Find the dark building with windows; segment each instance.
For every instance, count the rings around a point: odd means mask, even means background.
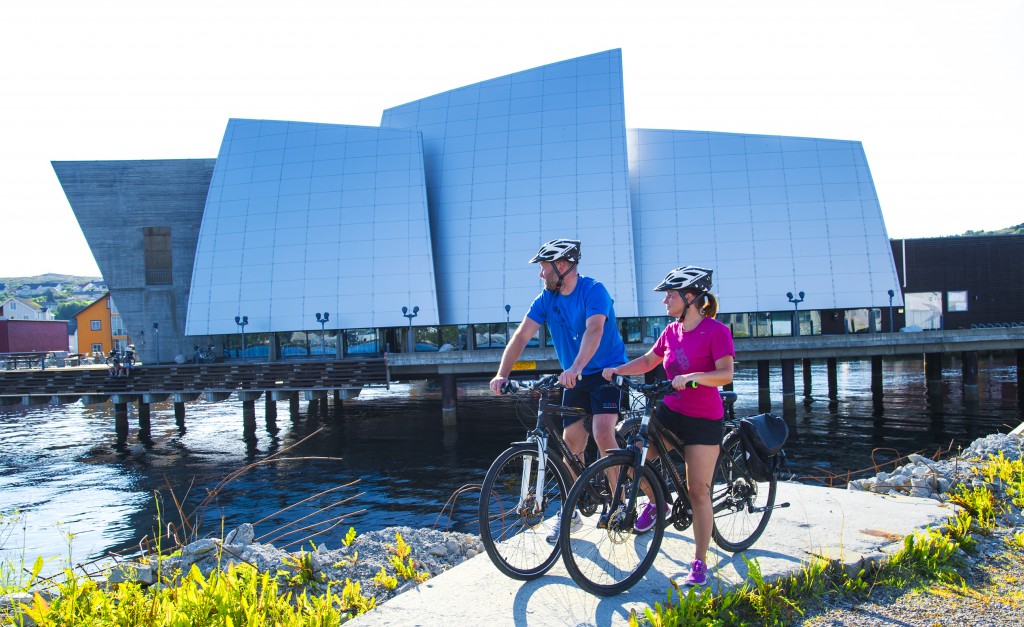
[[[893,255],[905,300],[905,307],[895,314],[896,327],[918,326],[924,329],[955,329],[997,325],[1024,325],[1024,235],[993,235],[891,240]],[[888,315],[883,315],[884,326],[888,329]]]

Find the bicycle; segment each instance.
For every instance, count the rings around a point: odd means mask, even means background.
[[[193,359],[195,364],[206,363],[214,363],[216,360],[216,356],[214,352],[214,345],[211,344],[204,348],[194,344],[194,355]]]
[[[612,383],[621,389],[637,391],[645,397],[647,408],[642,419],[621,424],[620,434],[627,443],[627,448],[611,451],[584,471],[567,495],[563,511],[571,512],[584,493],[598,493],[607,497],[598,506],[599,514],[572,530],[563,516],[560,541],[564,563],[570,575],[578,585],[595,595],[608,596],[623,592],[637,583],[655,561],[668,521],[678,530],[686,530],[692,523],[692,512],[684,474],[677,465],[681,460],[683,445],[673,433],[659,428],[650,429],[655,397],[672,390],[670,381],[638,384],[618,375]],[[711,489],[714,522],[712,536],[716,544],[727,551],[738,552],[749,548],[762,534],[775,507],[788,507],[788,503],[776,505],[777,481],[774,476],[761,484],[751,477],[745,463],[745,454],[739,432],[739,419],[725,419],[726,427]],[[670,497],[673,504],[666,521],[659,519],[650,532],[639,534],[633,530],[640,510],[641,483],[658,512],[668,511]],[[654,463],[642,463],[651,444],[660,455]],[[614,493],[607,488],[606,472],[609,468],[617,479]]]
[[[573,476],[579,476],[585,468],[584,462],[571,454],[562,437],[562,423],[555,417],[588,416],[585,409],[560,405],[555,399],[562,389],[555,374],[531,382],[508,381],[502,387],[502,394],[515,394],[526,391],[539,392],[536,427],[528,432],[525,441],[515,442],[492,463],[483,480],[479,507],[480,537],[486,551],[492,561],[501,572],[514,579],[529,580],[541,576],[556,563],[560,544],[547,542],[547,537],[552,531]],[[597,508],[598,494],[584,491],[575,499],[582,515],[591,515]]]

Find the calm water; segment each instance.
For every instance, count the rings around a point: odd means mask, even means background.
[[[263,400],[257,402],[258,442],[248,445],[242,438],[241,403],[187,403],[186,432],[179,432],[170,403],[153,406],[152,444],[143,446],[136,435],[134,411],[128,445],[118,449],[111,405],[0,408],[0,512],[7,518],[15,509],[23,512],[28,533],[7,538],[6,550],[25,548],[28,556],[59,556],[81,562],[110,550],[127,551],[157,526],[156,502],[160,501],[164,522],[178,522],[171,491],[190,513],[209,496],[200,533],[218,535],[222,516],[227,530],[241,523],[259,521],[300,500],[357,479],[356,485],[316,498],[256,525],[258,536],[313,513],[298,527],[344,515],[335,534],[353,526],[361,533],[393,525],[450,527],[475,532],[474,493],[457,500],[453,516],[441,511],[458,487],[479,482],[495,456],[534,423],[533,407],[490,396],[484,381],[461,383],[458,428],[442,428],[440,391],[425,383],[392,385],[391,390],[367,390],[356,400],[346,402],[340,419],[309,416],[304,402],[298,419],[289,417],[287,403],[278,403],[277,432],[272,436],[265,426]],[[812,369],[814,403],[799,405],[790,420],[789,471],[808,482],[828,483],[835,476],[872,467],[899,454],[959,447],[989,433],[1007,431],[1022,421],[1013,361],[1005,356],[982,356],[979,366],[980,402],[970,406],[961,400],[958,363],[947,363],[943,396],[938,400],[928,399],[920,360],[885,362],[884,399],[877,405],[870,395],[870,362],[839,362],[840,402],[829,407],[824,363]],[[737,372],[738,414],[757,413],[756,370],[753,363]],[[289,457],[331,457],[258,465],[210,496],[215,486],[229,474],[295,444],[320,428],[318,435],[285,454]],[[781,413],[781,379],[773,372],[774,408]],[[310,532],[296,532],[287,539],[299,541]],[[313,511],[349,498],[318,515]],[[338,545],[337,535],[325,539],[330,546]],[[804,390],[797,367],[797,391]]]

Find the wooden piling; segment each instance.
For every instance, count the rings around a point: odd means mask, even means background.
[[[769,379],[769,360],[760,360],[757,362],[758,374],[758,406],[760,412],[768,412],[771,408],[770,386]]]

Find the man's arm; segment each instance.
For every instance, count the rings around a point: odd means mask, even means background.
[[[540,328],[540,324],[525,315],[523,320],[504,349],[497,373],[490,383],[490,388],[494,394],[501,395],[501,386],[506,380],[514,364],[521,355],[527,343]]]
[[[603,333],[603,328],[607,317],[602,314],[594,314],[586,319],[586,329],[581,340],[580,349],[576,358],[570,368],[559,375],[559,382],[568,389],[574,387],[584,368],[596,352],[600,344]]]

